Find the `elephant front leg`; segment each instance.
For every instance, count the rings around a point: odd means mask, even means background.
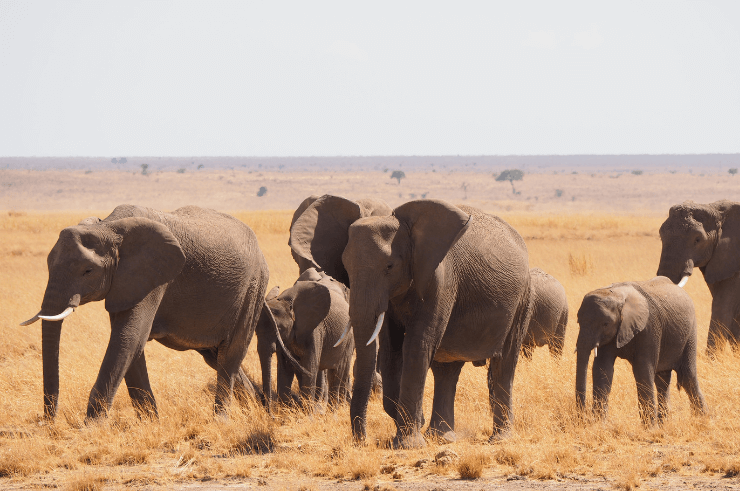
[[[155,399],[150,385],[144,351],[143,349],[141,354],[133,360],[128,370],[125,375],[125,380],[132,403],[140,419],[146,417],[158,418],[158,413]]]
[[[601,419],[605,418],[608,410],[608,401],[613,381],[614,365],[616,358],[616,351],[614,345],[612,344],[598,349],[598,354],[594,359],[592,370],[593,392],[593,411],[597,418]]]
[[[438,438],[445,442],[452,442],[456,441],[454,408],[456,389],[460,373],[465,362],[459,361],[460,362],[444,363],[432,362],[431,368],[434,378],[434,395],[431,420],[427,431],[427,435]]]
[[[729,340],[734,350],[738,349],[740,326],[737,320],[740,316],[740,301],[737,297],[737,289],[740,283],[733,278],[711,285],[710,290],[712,294],[712,306],[707,345],[707,353],[711,358],[717,352],[723,349],[727,340]]]
[[[658,402],[657,411],[658,423],[661,424],[665,421],[668,413],[669,401],[669,390],[672,374],[672,370],[667,370],[662,372],[658,372],[655,377],[655,384],[657,391],[657,404]]]

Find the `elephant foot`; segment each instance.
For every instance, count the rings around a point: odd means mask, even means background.
[[[504,429],[494,430],[494,432],[487,442],[490,444],[496,444],[505,440],[509,439],[512,435],[512,430],[509,428]]]
[[[418,431],[414,431],[410,433],[399,433],[393,438],[392,447],[395,449],[404,449],[421,448],[426,446],[426,441],[423,435]]]
[[[446,431],[442,431],[431,427],[429,427],[424,435],[428,438],[436,440],[440,444],[447,444],[456,442],[456,435],[455,431],[450,429]]]

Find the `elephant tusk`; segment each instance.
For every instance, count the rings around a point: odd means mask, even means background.
[[[39,316],[40,312],[31,318],[21,323],[20,322],[20,326],[27,326],[32,324],[39,320]]]
[[[594,353],[594,357],[595,359],[598,355],[598,347],[595,347],[593,351]]]
[[[678,284],[679,287],[683,288],[687,282],[689,278],[689,277],[687,274],[685,277],[684,275]]]
[[[378,318],[375,329],[369,340],[365,346],[369,346],[376,338],[379,333],[383,323],[384,319],[385,312],[382,312]]]
[[[333,346],[334,347],[338,347],[345,337],[349,331],[351,327],[351,321],[352,320],[348,321],[344,331],[339,339]]]
[[[58,321],[63,319],[70,315],[70,314],[74,312],[75,308],[73,307],[67,307],[63,312],[57,315],[53,316],[44,316],[40,315],[37,317],[44,320],[53,321]]]

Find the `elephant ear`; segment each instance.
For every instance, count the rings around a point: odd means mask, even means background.
[[[647,301],[644,296],[633,287],[629,285],[626,289],[626,295],[621,312],[621,319],[616,338],[616,347],[621,348],[631,341],[635,335],[646,328],[649,316],[649,309]]]
[[[323,278],[321,274],[316,269],[312,267],[307,269],[301,273],[299,277],[296,281],[298,282],[303,281],[319,281]]]
[[[293,312],[297,334],[305,334],[312,331],[328,316],[331,306],[331,295],[329,289],[321,283],[313,282],[301,282],[292,287],[294,291]]]
[[[438,266],[452,247],[467,229],[472,217],[454,205],[438,200],[415,200],[402,205],[394,210],[394,216],[409,227],[412,244],[412,271],[417,293],[422,300],[432,278]]]
[[[113,221],[106,224],[118,237],[117,257],[118,255],[117,267],[112,279],[111,286],[106,298],[105,308],[110,312],[118,312],[131,309],[155,288],[171,281],[180,273],[185,263],[185,256],[177,239],[165,225],[146,218],[132,217]]]
[[[265,298],[265,302],[268,302],[278,296],[280,292],[280,290],[279,286],[274,286],[268,293]]]
[[[309,206],[296,221],[291,228],[289,244],[302,273],[309,267],[314,267],[323,271],[348,286],[348,276],[342,261],[342,254],[348,242],[348,230],[350,225],[361,217],[361,208],[356,202],[338,196],[324,195]]]
[[[718,231],[717,230],[718,237],[715,249],[710,260],[703,269],[703,273],[707,284],[712,284],[729,278],[740,271],[740,205],[732,204],[723,214],[722,222]]]

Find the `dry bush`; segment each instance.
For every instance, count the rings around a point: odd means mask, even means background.
[[[568,262],[570,269],[571,274],[575,276],[584,276],[588,275],[593,268],[593,263],[589,255],[585,253],[581,252],[582,253],[573,254],[569,253],[568,258]]]
[[[490,452],[478,450],[469,453],[463,456],[458,464],[457,469],[461,479],[477,479],[481,477],[485,467],[490,461]]]
[[[69,482],[65,488],[66,491],[99,491],[105,488],[103,486],[105,479],[99,476],[93,475],[85,475]]]

